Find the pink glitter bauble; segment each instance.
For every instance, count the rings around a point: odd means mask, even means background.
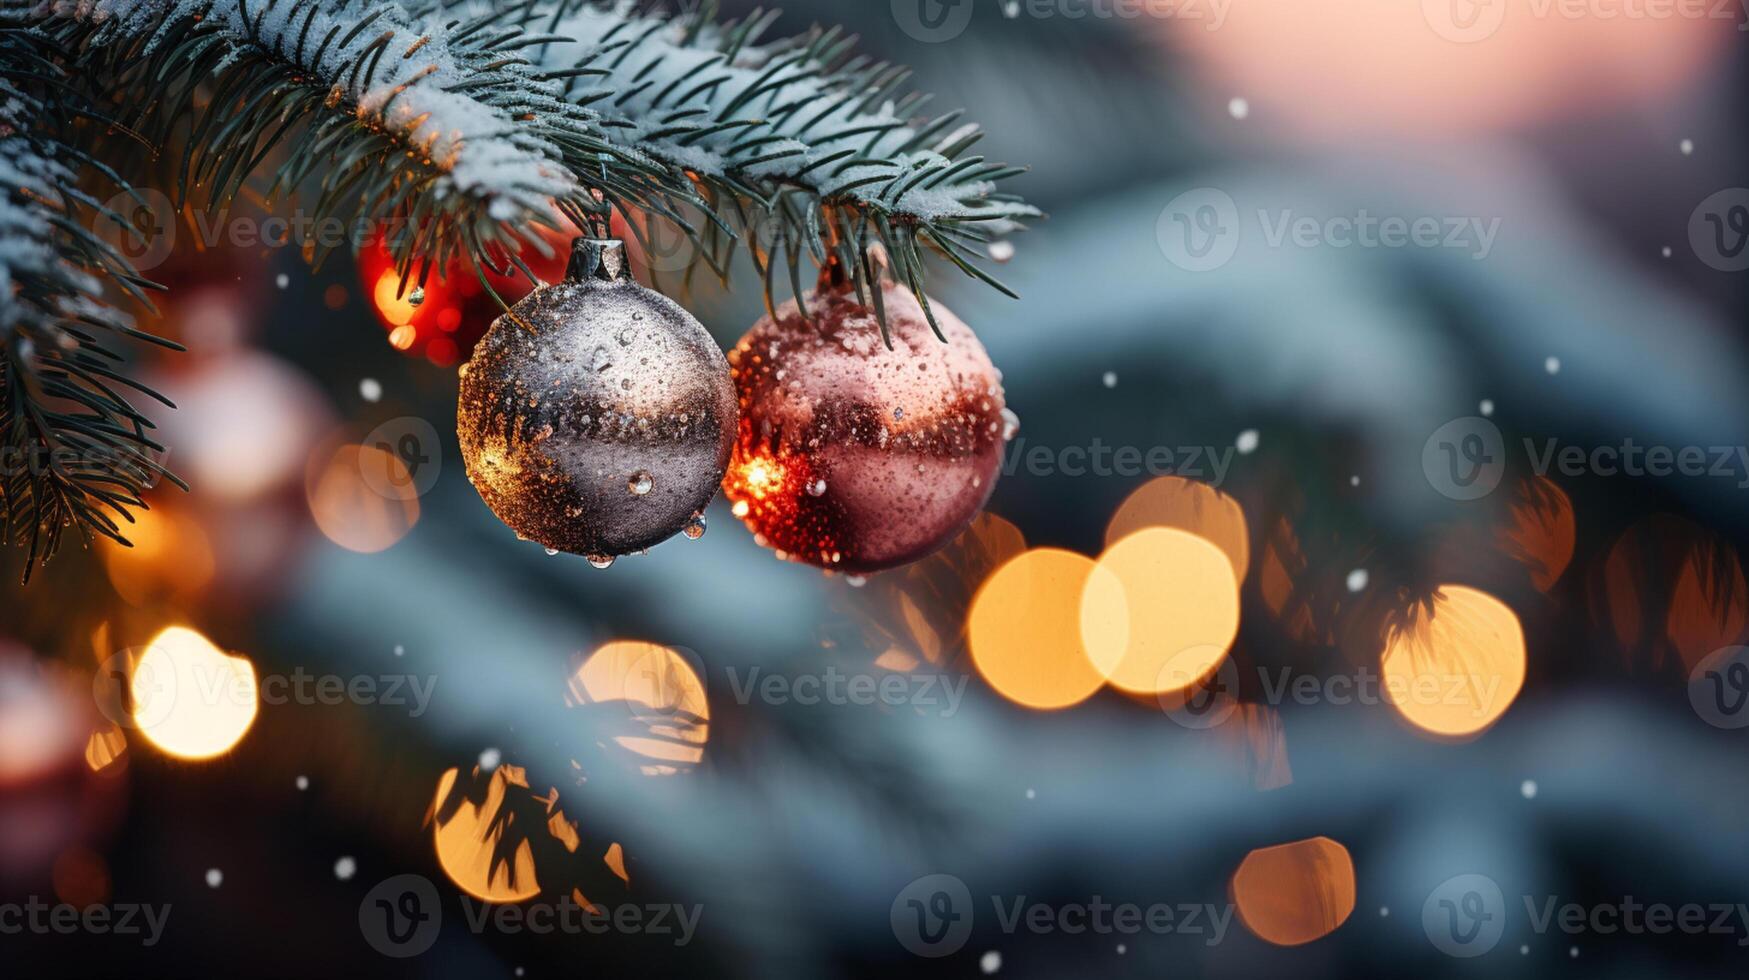
[[[916,297],[906,289],[886,283],[882,296],[892,348],[885,345],[876,316],[848,287],[819,289],[807,296],[808,319],[793,300],[754,326],[728,355],[740,409],[738,436],[724,487],[736,515],[778,556],[849,573],[869,572],[905,564],[930,554],[965,528],[989,498],[1000,470],[1003,445],[1011,430],[999,374],[971,330],[938,302],[930,305],[946,343],[935,336]]]

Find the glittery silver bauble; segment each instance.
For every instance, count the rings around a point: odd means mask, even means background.
[[[724,486],[736,515],[781,557],[857,574],[916,561],[949,541],[975,517],[993,490],[1009,425],[999,375],[971,330],[943,306],[930,304],[947,343],[936,338],[917,299],[906,289],[886,283],[882,298],[893,349],[885,347],[874,310],[861,304],[848,287],[825,284],[806,298],[810,321],[792,301],[755,325],[728,356],[741,410],[735,452]]]
[[[686,528],[714,495],[725,469],[733,440],[736,406],[723,354],[697,320],[675,302],[632,281],[619,241],[578,239],[565,281],[536,290],[494,322],[461,371],[457,431],[468,476],[491,510],[521,536],[553,549],[588,556],[597,563],[651,546]]]

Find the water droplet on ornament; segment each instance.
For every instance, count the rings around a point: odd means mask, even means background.
[[[991,243],[988,247],[988,253],[991,259],[1001,265],[1011,261],[1015,254],[1015,246],[1009,241],[1004,240]]]
[[[630,492],[635,495],[640,496],[648,494],[653,487],[653,477],[648,471],[639,470],[630,477],[627,485]]]
[[[635,338],[635,332],[632,328],[628,327],[621,330],[618,335],[618,340],[622,346],[630,346]]]
[[[587,560],[589,564],[598,569],[608,569],[614,562],[614,556],[598,554],[588,556]]]
[[[425,289],[421,286],[415,286],[408,294],[406,298],[409,305],[415,307],[421,306],[425,300],[426,296]]]
[[[902,408],[895,407],[893,411],[893,417],[895,421],[903,420],[905,414]]]
[[[851,575],[846,577],[846,584],[854,588],[862,588],[866,583],[866,577],[859,575]]]
[[[1020,427],[1020,421],[1018,417],[1011,409],[1004,407],[1001,412],[1003,422],[1002,437],[1005,442],[1013,439]]]
[[[817,479],[806,485],[806,490],[809,495],[817,498],[823,496],[827,490],[827,482],[823,479]]]
[[[559,550],[551,547],[547,547],[543,549],[548,557],[559,555]]]
[[[682,532],[688,539],[695,540],[701,539],[706,530],[706,524],[701,513],[694,513],[683,527]]]

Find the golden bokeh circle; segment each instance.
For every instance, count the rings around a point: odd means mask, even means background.
[[[1492,725],[1510,706],[1523,686],[1527,667],[1525,639],[1517,615],[1501,601],[1484,592],[1467,586],[1443,585],[1430,613],[1389,634],[1380,660],[1385,699],[1414,727],[1437,736],[1459,738],[1475,735]]]
[[[1127,536],[1106,550],[1097,563],[1102,572],[1088,577],[1081,601],[1080,631],[1090,659],[1113,686],[1129,692],[1150,694],[1189,687],[1216,670],[1236,639],[1240,620],[1239,588],[1233,565],[1222,548],[1197,535],[1175,528],[1150,527]]]
[[[1044,710],[1062,709],[1087,699],[1103,685],[1106,675],[1092,663],[1083,644],[1080,620],[1081,601],[1088,578],[1099,573],[1095,562],[1087,557],[1060,549],[1042,548],[1024,552],[1001,566],[978,590],[967,619],[968,646],[978,671],[999,694],[1018,705]]]

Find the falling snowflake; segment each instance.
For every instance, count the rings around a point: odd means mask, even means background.
[[[1558,357],[1550,356],[1545,361],[1545,369],[1548,374],[1555,375],[1559,373],[1562,366],[1561,361]]]
[[[1230,100],[1228,107],[1229,114],[1236,120],[1243,120],[1247,118],[1249,114],[1249,104],[1247,99],[1243,97],[1235,97]]]
[[[1112,389],[1116,387],[1118,379],[1116,373],[1112,371],[1105,371],[1102,377],[1102,382],[1105,388]]]
[[[1368,573],[1365,568],[1352,570],[1346,577],[1346,584],[1349,591],[1357,593],[1366,588],[1368,581]]]
[[[342,881],[350,880],[356,872],[357,868],[355,859],[350,856],[342,856],[335,861],[334,870],[335,877]]]
[[[481,769],[486,772],[491,772],[497,769],[501,761],[501,752],[496,748],[487,748],[481,752],[478,758],[478,763]]]
[[[378,380],[366,377],[359,382],[359,393],[366,402],[375,403],[379,401],[382,395],[382,386]]]
[[[216,889],[220,887],[223,881],[223,872],[217,868],[211,868],[206,871],[205,876],[205,881],[209,888]]]
[[[982,955],[979,962],[980,968],[984,974],[989,975],[998,972],[1001,967],[1001,954],[997,951],[991,950]]]
[[[1254,429],[1248,429],[1241,432],[1236,439],[1236,448],[1240,454],[1249,454],[1257,449],[1260,443],[1260,433]]]
[[[309,786],[309,780],[307,776],[303,775],[298,775],[295,781],[296,788],[301,791],[307,790]]]
[[[1533,780],[1527,779],[1521,783],[1521,794],[1526,799],[1533,799],[1537,796],[1538,788],[1537,783]]]

